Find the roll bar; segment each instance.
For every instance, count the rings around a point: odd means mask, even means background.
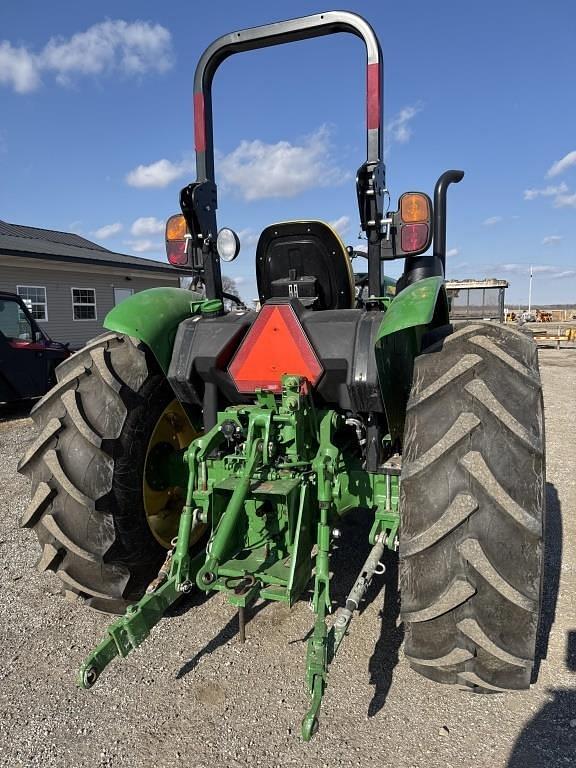
[[[213,78],[220,64],[233,54],[346,31],[364,40],[367,54],[367,161],[376,161],[382,157],[382,54],[378,39],[369,23],[357,14],[345,11],[328,11],[326,12],[232,32],[217,39],[205,50],[197,65],[194,78],[194,126],[197,172],[198,181],[209,180],[214,181],[214,156],[211,90]]]
[[[367,55],[366,120],[367,159],[357,173],[357,189],[362,225],[368,236],[369,272],[372,295],[379,295],[381,271],[378,246],[383,215],[384,167],[382,160],[382,96],[383,68],[380,44],[371,26],[359,15],[345,11],[326,12],[229,33],[217,39],[203,52],[196,69],[194,79],[194,130],[197,176],[196,182],[186,186],[180,193],[180,204],[190,232],[191,266],[204,271],[207,298],[222,298],[220,263],[215,249],[217,196],[214,162],[212,98],[212,82],[217,69],[225,59],[236,53],[342,32],[352,33],[364,41]]]

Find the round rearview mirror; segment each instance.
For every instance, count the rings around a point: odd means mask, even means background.
[[[231,228],[221,228],[217,234],[216,247],[219,257],[226,262],[231,262],[236,258],[240,250],[240,242],[237,234]]]

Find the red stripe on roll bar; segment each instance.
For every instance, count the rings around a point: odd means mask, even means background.
[[[381,111],[380,98],[380,68],[379,63],[375,63],[367,65],[367,130],[380,128],[380,115]]]
[[[196,152],[205,152],[206,148],[205,122],[204,109],[204,97],[201,91],[194,94],[194,126],[195,146]]]

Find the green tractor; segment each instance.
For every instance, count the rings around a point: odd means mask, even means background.
[[[407,660],[424,677],[479,693],[526,689],[533,675],[541,592],[544,507],[544,437],[542,395],[535,345],[526,335],[494,322],[450,326],[444,282],[447,188],[464,174],[449,170],[438,179],[432,200],[422,193],[403,193],[396,211],[388,210],[382,147],[382,60],[379,42],[367,21],[350,12],[332,11],[224,35],[205,49],[195,73],[194,92],[197,180],[180,191],[181,214],[168,220],[166,237],[168,262],[191,273],[194,290],[157,288],[132,296],[106,316],[106,332],[57,367],[57,384],[33,410],[38,435],[18,466],[32,480],[32,498],[21,523],[35,530],[43,550],[37,568],[57,572],[68,595],[102,611],[121,613],[79,671],[79,685],[90,688],[113,657],[125,656],[143,641],[171,604],[192,590],[223,592],[238,610],[240,637],[244,635],[244,611],[258,600],[293,603],[310,596],[315,618],[308,642],[305,677],[312,701],[301,726],[304,740],[314,733],[331,663],[374,576],[383,572],[382,560],[399,549],[399,587]],[[234,53],[339,32],[353,33],[364,41],[367,53],[367,158],[356,177],[360,222],[367,239],[367,274],[353,275],[352,252],[326,223],[312,220],[273,224],[262,231],[255,254],[260,311],[225,307],[220,262],[235,259],[240,245],[232,229],[217,229],[211,94],[212,79],[220,63]],[[370,514],[369,554],[345,603],[336,610],[331,598],[330,557],[342,515]],[[404,273],[395,285],[383,275],[383,262],[404,258]]]

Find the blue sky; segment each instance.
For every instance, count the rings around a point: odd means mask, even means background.
[[[403,191],[419,188],[431,194],[435,180],[446,168],[463,168],[467,176],[449,197],[448,277],[502,277],[510,280],[509,304],[526,301],[529,264],[534,265],[534,302],[576,302],[576,5],[568,0],[483,2],[413,0],[408,4],[350,1],[346,7],[365,16],[374,27],[383,47],[387,180],[394,203]],[[318,1],[234,2],[78,2],[5,1],[0,5],[0,218],[12,222],[79,232],[113,250],[164,260],[162,226],[166,217],[178,211],[179,188],[195,178],[191,98],[193,72],[199,55],[214,38],[228,31],[329,9]],[[259,231],[275,220],[316,217],[337,223],[347,243],[357,244],[358,226],[354,174],[364,159],[365,63],[362,42],[346,34],[238,55],[225,62],[216,75],[214,91],[220,226],[231,226],[241,234],[243,252],[227,270],[246,298],[254,297],[254,249]],[[400,272],[400,262],[389,265],[392,275]]]

